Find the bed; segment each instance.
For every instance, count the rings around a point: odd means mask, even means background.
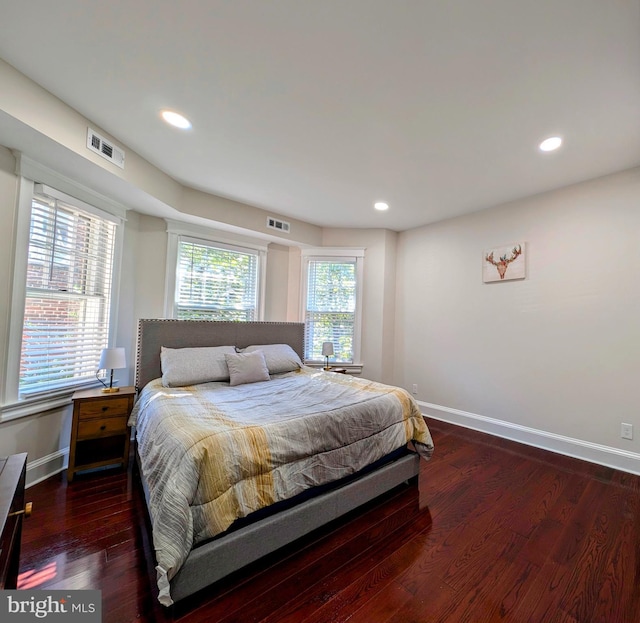
[[[433,450],[432,439],[415,402],[405,390],[300,365],[304,350],[304,323],[140,320],[138,334],[136,385],[140,393],[130,421],[136,432],[136,458],[152,525],[160,603],[168,606],[318,528],[403,483],[417,481],[421,457],[428,460]]]

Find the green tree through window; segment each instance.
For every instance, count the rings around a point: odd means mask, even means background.
[[[307,360],[322,360],[322,342],[333,342],[335,360],[344,363],[352,363],[354,359],[354,335],[357,285],[356,280],[356,259],[309,259],[308,264],[306,307],[305,313],[306,333],[306,351],[305,356]]]
[[[258,254],[249,251],[244,252],[214,246],[205,242],[200,243],[191,241],[180,240],[178,254],[176,298],[176,317],[180,319],[202,319],[232,321],[252,321],[258,319]]]

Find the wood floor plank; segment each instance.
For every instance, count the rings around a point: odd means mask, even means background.
[[[369,623],[373,622],[382,623],[386,622],[390,618],[399,610],[403,609],[409,601],[413,599],[414,595],[395,581],[391,581],[384,586],[350,615],[348,619],[349,623]]]
[[[383,538],[363,549],[352,551],[344,560],[344,564],[326,574],[313,584],[305,585],[297,597],[264,619],[265,623],[300,623],[304,621],[315,622],[320,615],[320,620],[340,621],[339,612],[346,603],[350,604],[360,599],[366,599],[377,586],[387,578],[396,576],[400,568],[405,568],[415,557],[415,553],[403,546],[412,540],[414,536],[430,528],[432,521],[427,510],[412,518],[406,517],[407,521],[395,530],[387,532]],[[395,553],[395,557],[388,560]]]
[[[595,512],[596,516],[588,535],[576,561],[570,564],[572,570],[568,587],[563,598],[563,603],[569,604],[563,608],[577,620],[583,620],[592,616],[594,605],[598,603],[599,596],[606,577],[606,566],[616,541],[620,538],[620,527],[623,517],[620,511],[622,504],[620,488],[609,487],[603,495]],[[585,574],[585,568],[590,571]]]
[[[527,559],[541,567],[545,564],[556,544],[563,539],[563,533],[572,514],[589,481],[584,475],[570,474],[562,492],[547,514],[534,529],[529,538],[524,550],[524,554]]]

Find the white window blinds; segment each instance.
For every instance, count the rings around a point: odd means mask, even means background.
[[[112,279],[116,223],[57,199],[43,195],[34,195],[30,221],[25,307],[20,363],[19,386],[20,395],[25,396],[76,385],[94,379],[101,350],[108,345]]]
[[[179,241],[178,250],[175,310],[176,317],[180,319],[202,319],[232,321],[251,321],[258,320],[258,270],[259,256],[257,252],[184,238]]]
[[[333,343],[335,362],[352,363],[354,359],[354,334],[356,318],[356,306],[357,284],[356,258],[309,258],[307,266],[307,285],[305,319],[305,359],[309,361],[322,361],[322,346],[324,341]]]

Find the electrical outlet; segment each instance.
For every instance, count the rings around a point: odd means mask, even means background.
[[[633,428],[632,424],[625,423],[621,423],[621,437],[624,439],[632,440],[633,438]]]
[[[413,384],[412,387],[412,392],[415,396],[418,392],[418,386],[417,384]]]

